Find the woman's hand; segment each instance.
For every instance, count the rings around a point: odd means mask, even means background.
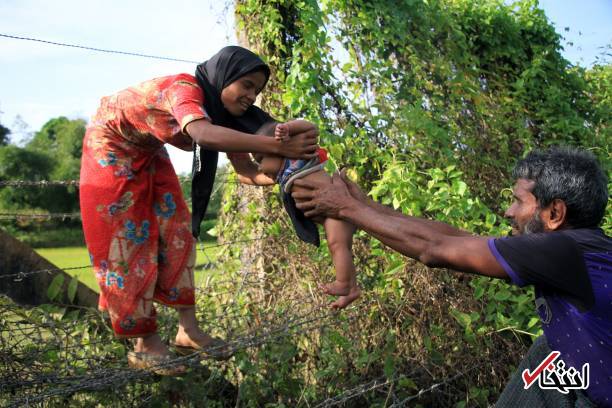
[[[279,143],[277,155],[284,157],[295,159],[310,159],[317,156],[319,129],[313,123],[302,120],[296,120],[285,123],[289,129],[290,139]]]

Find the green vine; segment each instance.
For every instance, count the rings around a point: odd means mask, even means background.
[[[509,172],[516,159],[532,148],[559,143],[591,147],[609,169],[610,68],[607,64],[587,70],[573,66],[561,56],[560,38],[535,1],[469,0],[406,0],[394,2],[379,0],[240,0],[236,2],[237,24],[248,46],[260,53],[272,67],[273,78],[261,104],[280,120],[302,117],[317,123],[321,130],[321,143],[331,155],[330,170],[346,166],[352,178],[378,200],[405,213],[437,219],[480,234],[496,236],[507,234],[508,226],[501,214],[508,201],[507,189],[512,183]],[[532,305],[533,293],[498,281],[427,269],[390,251],[361,232],[356,236],[355,259],[367,299],[373,300],[363,319],[297,338],[252,354],[241,373],[241,400],[281,406],[321,400],[380,375],[397,379],[397,395],[408,395],[431,384],[431,377],[420,374],[404,375],[417,365],[438,379],[452,376],[458,366],[467,367],[483,356],[492,355],[490,365],[472,373],[456,386],[464,393],[431,394],[420,401],[426,405],[486,406],[493,403],[532,336],[542,333]],[[227,190],[222,228],[224,236],[238,239],[263,234],[267,239],[258,249],[268,284],[264,295],[282,303],[283,296],[312,293],[318,281],[331,278],[333,270],[325,245],[315,251],[297,240],[279,203],[277,188],[266,190],[263,201],[251,202],[243,213],[237,214],[237,191]],[[363,405],[384,404],[385,397],[372,393],[360,397]],[[237,247],[228,259],[238,259],[243,248]],[[604,227],[609,231],[611,223],[608,210]],[[501,348],[508,351],[502,357],[496,352]]]

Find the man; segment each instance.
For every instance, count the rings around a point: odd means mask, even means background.
[[[545,335],[536,341],[499,399],[498,407],[515,406],[612,406],[612,240],[598,227],[604,215],[608,199],[607,178],[592,154],[573,148],[553,148],[544,151],[533,151],[517,164],[513,172],[516,182],[513,189],[514,201],[505,214],[512,221],[513,236],[502,238],[476,236],[443,223],[404,215],[371,200],[343,174],[333,176],[333,184],[326,187],[304,180],[296,180],[295,185],[307,190],[293,195],[304,215],[333,217],[350,222],[399,252],[433,267],[443,267],[508,280],[520,286],[535,285],[537,308]],[[552,355],[551,350],[561,352]]]

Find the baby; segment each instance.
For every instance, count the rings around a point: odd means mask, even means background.
[[[302,233],[309,234],[301,228],[303,223],[311,223],[295,206],[290,194],[299,187],[293,185],[293,181],[299,178],[311,179],[323,183],[331,183],[331,178],[322,168],[328,156],[325,150],[319,149],[317,158],[309,160],[294,160],[272,155],[255,154],[254,158],[258,165],[258,171],[281,185],[281,192],[285,206],[300,237],[308,242],[318,245],[318,232],[315,225],[313,231],[316,235],[316,240],[305,239]],[[326,233],[328,245],[336,272],[336,280],[332,283],[320,286],[326,294],[341,296],[338,300],[330,305],[334,308],[344,308],[360,296],[360,290],[356,281],[356,272],[352,257],[352,238],[355,228],[352,224],[340,220],[329,218],[313,218],[312,221],[323,225]],[[302,120],[295,120],[281,124],[274,122],[265,123],[256,133],[262,135],[273,136],[278,140],[287,141],[291,135],[299,133],[301,128],[310,123]]]

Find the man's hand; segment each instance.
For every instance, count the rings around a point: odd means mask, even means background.
[[[363,202],[367,202],[369,199],[366,193],[362,191],[358,185],[349,179],[346,173],[346,168],[343,168],[340,172],[340,176],[346,185],[348,190],[352,197],[359,201]]]
[[[306,217],[322,216],[340,219],[340,214],[341,210],[349,207],[353,204],[355,200],[350,193],[346,183],[337,172],[332,177],[332,184],[323,184],[303,179],[299,179],[294,182],[294,186],[303,188],[299,191],[292,192],[292,196],[296,201],[296,207],[302,211]]]

